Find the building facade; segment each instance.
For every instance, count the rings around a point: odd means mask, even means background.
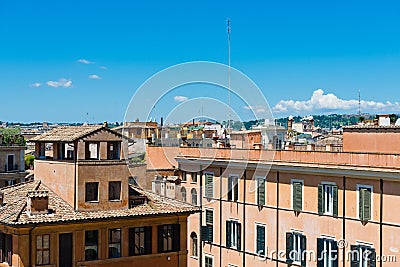
[[[188,234],[189,266],[315,266],[319,267],[334,266],[352,267],[383,266],[398,266],[400,246],[400,218],[395,211],[400,201],[400,162],[397,154],[320,151],[277,151],[253,149],[248,150],[238,149],[170,148],[154,148],[150,155],[165,155],[151,160],[153,167],[161,166],[166,167],[166,162],[178,167],[186,177],[180,185],[186,189],[185,198],[190,204],[192,188],[196,189],[196,198],[203,213],[190,216],[188,220]],[[170,160],[175,153],[176,162]]]
[[[122,147],[126,139],[119,134],[111,130],[105,125],[75,126],[55,128],[34,139],[36,149],[35,172],[35,180],[17,185],[6,187],[0,190],[0,266],[57,266],[61,267],[82,266],[187,266],[187,251],[186,247],[187,217],[191,214],[197,212],[198,208],[183,202],[159,196],[136,186],[122,153]],[[45,149],[47,143],[53,144],[53,157],[46,156]]]

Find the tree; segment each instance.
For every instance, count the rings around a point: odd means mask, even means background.
[[[24,160],[25,158],[25,168],[28,169],[33,169],[35,156],[31,154],[26,154]]]

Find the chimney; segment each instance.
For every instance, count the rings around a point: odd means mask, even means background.
[[[103,125],[104,127],[108,127],[108,122],[106,121],[104,121]]]
[[[288,118],[288,131],[291,131],[293,126],[293,118],[294,117],[290,116]]]
[[[160,120],[161,129],[163,126],[163,117],[161,117],[161,122]]]
[[[48,191],[46,190],[35,190],[33,191],[28,191],[27,196],[27,211],[28,215],[43,214],[47,214],[49,213],[48,202]]]

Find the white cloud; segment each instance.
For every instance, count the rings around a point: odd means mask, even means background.
[[[244,106],[243,108],[247,110],[250,110],[256,114],[263,114],[267,113],[267,108],[260,105],[257,105],[253,106]]]
[[[358,100],[346,100],[338,98],[337,96],[331,93],[325,94],[322,89],[316,89],[313,93],[310,99],[302,101],[288,100],[281,100],[274,106],[272,110],[276,113],[295,114],[300,114],[317,112],[342,111],[358,111]],[[361,100],[360,104],[362,112],[396,112],[400,111],[400,102],[392,102],[388,101],[384,102]]]
[[[77,62],[85,64],[95,64],[95,62],[90,61],[86,59],[81,59],[77,60]]]
[[[38,88],[39,87],[43,84],[39,82],[35,82],[37,83],[30,84],[30,87]]]
[[[47,81],[46,83],[48,86],[56,88],[59,87],[69,88],[72,87],[72,81],[68,79],[62,78],[57,81]]]
[[[107,67],[105,66],[101,66],[98,68],[105,70],[107,70]]]
[[[95,74],[91,74],[93,75],[89,75],[88,78],[91,79],[99,79],[97,80],[101,79],[101,77]]]
[[[174,99],[176,102],[184,102],[188,100],[188,97],[184,96],[175,96]]]

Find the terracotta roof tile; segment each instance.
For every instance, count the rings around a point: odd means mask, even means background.
[[[138,192],[148,198],[149,202],[132,208],[124,209],[89,211],[76,211],[59,196],[38,180],[34,181],[28,182],[12,186],[1,188],[0,190],[4,195],[4,203],[0,208],[0,223],[4,224],[13,225],[66,222],[101,219],[109,219],[126,217],[145,216],[168,214],[190,213],[199,212],[199,208],[189,204],[176,200],[163,197],[136,187],[130,186]],[[49,203],[49,208],[52,212],[45,214],[28,215],[26,207],[27,200],[26,199],[27,193],[35,190],[44,191],[48,191]]]
[[[72,142],[85,136],[104,127],[103,125],[89,125],[87,126],[62,126],[55,128],[36,137],[31,139],[30,141],[57,142]]]

